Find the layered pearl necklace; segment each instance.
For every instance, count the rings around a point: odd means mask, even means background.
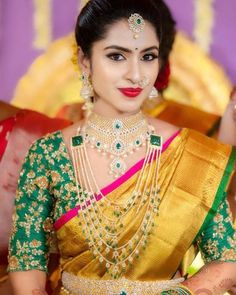
[[[147,245],[148,238],[154,225],[154,216],[158,215],[160,202],[158,179],[158,175],[162,145],[162,138],[152,133],[142,113],[139,113],[135,115],[124,119],[108,119],[94,114],[89,119],[84,128],[78,130],[78,134],[72,138],[71,143],[72,158],[75,171],[75,175],[78,195],[78,201],[80,221],[79,225],[81,226],[91,251],[101,264],[105,265],[107,272],[109,272],[112,278],[116,279],[122,276],[133,261]],[[109,153],[115,156],[119,155],[123,155],[135,149],[135,140],[140,140],[137,146],[146,145],[146,154],[143,163],[133,190],[128,198],[123,202],[116,200],[112,200],[108,197],[104,196],[97,184],[87,151],[87,145],[92,143],[95,147],[97,143],[100,150],[105,153]],[[137,226],[136,232],[129,239],[121,242],[124,229],[127,225],[127,218],[131,213],[134,216],[142,215],[141,221]],[[106,140],[104,143],[97,135],[95,131],[101,132]],[[119,143],[122,147],[122,152],[118,153],[116,149],[120,150]],[[127,147],[127,143],[132,143],[132,146]],[[145,132],[138,134],[137,130]],[[91,138],[92,129],[94,137]],[[112,130],[107,126],[112,126]]]

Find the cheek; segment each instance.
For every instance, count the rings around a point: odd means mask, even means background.
[[[118,68],[113,66],[108,63],[99,63],[101,64],[96,64],[92,71],[92,82],[95,88],[108,88],[112,87],[117,86],[120,80],[120,71],[117,69]]]
[[[152,85],[154,85],[154,84],[156,81],[159,71],[159,63],[156,64],[156,63],[152,65],[147,69],[147,72]]]

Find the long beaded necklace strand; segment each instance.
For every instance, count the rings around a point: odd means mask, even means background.
[[[139,257],[140,250],[146,248],[148,238],[154,225],[154,216],[159,214],[160,196],[159,197],[158,175],[162,145],[162,137],[152,134],[147,137],[147,146],[145,158],[134,189],[130,196],[126,202],[119,202],[111,200],[103,195],[97,184],[90,162],[87,152],[86,142],[78,129],[77,136],[72,137],[71,143],[72,159],[75,170],[75,174],[78,197],[78,205],[81,209],[77,214],[83,218],[79,223],[82,228],[91,251],[101,264],[105,264],[106,270],[112,278],[117,279],[123,275],[126,271],[128,266],[131,265],[134,259]],[[125,240],[122,245],[119,241],[122,237],[124,225],[128,214],[131,210],[135,210],[134,217],[138,214],[140,210],[145,210],[143,217],[137,229],[133,235],[129,240]],[[112,213],[109,215],[104,213],[105,208]],[[95,186],[96,192],[92,192]],[[147,186],[150,182],[150,187]]]
[[[142,112],[123,119],[111,119],[105,118],[93,112],[89,117],[81,131],[85,142],[90,145],[91,148],[94,148],[103,155],[108,155],[111,159],[109,170],[109,174],[116,178],[125,173],[127,166],[125,160],[126,157],[134,152],[146,144],[146,141],[152,131],[152,126],[148,125]]]

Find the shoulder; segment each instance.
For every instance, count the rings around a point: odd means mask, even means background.
[[[197,131],[190,129],[188,129],[188,137],[187,144],[190,149],[194,146],[198,148],[197,149],[200,153],[204,153],[204,151],[208,151],[212,158],[215,154],[216,157],[224,157],[228,158],[234,150],[232,146],[220,142],[213,138],[211,138]]]
[[[45,164],[45,165],[56,163],[58,159],[65,158],[67,158],[67,153],[65,148],[65,144],[63,140],[62,130],[58,130],[47,134],[34,141],[31,145],[26,156],[25,162],[26,161],[34,162],[39,164],[40,162]]]
[[[172,124],[166,122],[155,118],[149,117],[147,117],[148,123],[154,127],[156,134],[162,136],[164,142],[174,135],[177,132],[181,130],[181,128]]]
[[[61,135],[66,146],[69,152],[69,150],[70,142],[71,138],[77,134],[79,128],[81,128],[84,123],[84,120],[81,120],[79,121],[74,124],[73,124],[70,126],[61,130]]]
[[[67,153],[67,149],[70,145],[70,141],[71,137],[75,135],[77,131],[78,127],[82,125],[82,120],[77,123],[69,126],[69,127],[50,133],[47,134],[41,137],[32,143],[28,152],[28,156],[32,154],[34,155],[34,157],[38,156],[42,158],[55,158],[55,157],[59,152],[62,156]]]
[[[45,135],[34,141],[31,145],[29,151],[43,152],[49,150],[51,150],[57,146],[62,140],[62,134],[61,130],[56,131],[51,133],[48,133]]]
[[[197,131],[187,128],[183,128],[184,132],[180,132],[185,142],[185,149],[200,155],[200,157],[208,157],[208,160],[212,159],[212,161],[219,158],[227,160],[231,155],[235,154],[235,150],[230,145],[224,144]],[[155,118],[147,117],[148,122],[155,128],[156,133],[162,136],[164,141],[168,140],[172,136],[182,129],[181,127],[166,122]]]
[[[198,167],[202,173],[209,175],[214,175],[214,178],[220,178],[224,176],[225,184],[229,179],[230,175],[231,175],[235,168],[236,158],[236,150],[232,146],[221,143],[220,142],[201,133],[191,129],[187,129],[186,128],[187,132],[185,132],[186,136],[184,147],[182,160],[186,163],[191,164],[191,171],[194,172],[193,166]]]

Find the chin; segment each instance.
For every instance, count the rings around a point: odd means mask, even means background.
[[[143,100],[136,100],[134,101],[125,101],[123,105],[122,105],[125,110],[129,112],[133,112],[137,111],[136,112],[140,110],[142,106],[143,102]]]
[[[126,104],[128,105],[126,105],[122,107],[117,108],[117,112],[118,111],[121,113],[136,113],[140,111],[141,107],[141,105],[137,104],[139,105],[135,104],[137,105],[131,105],[133,106]]]

